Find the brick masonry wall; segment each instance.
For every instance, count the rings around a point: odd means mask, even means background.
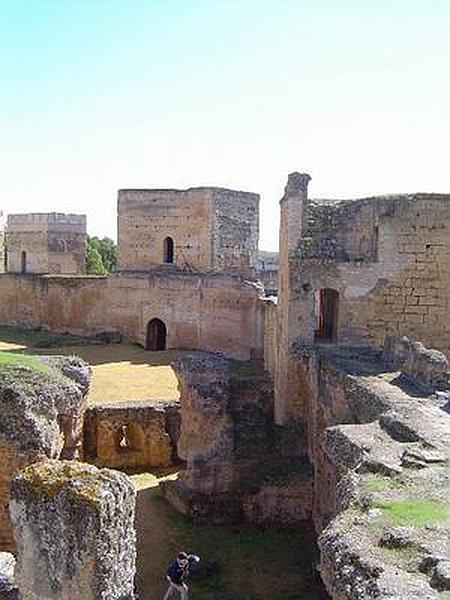
[[[294,173],[289,178],[281,206],[280,255],[278,309],[279,336],[278,343],[278,366],[275,376],[275,416],[277,423],[284,424],[290,418],[303,418],[304,401],[299,402],[297,367],[291,356],[290,347],[299,340],[312,346],[318,324],[318,297],[320,289],[331,288],[339,293],[337,316],[337,343],[368,343],[381,346],[386,335],[405,335],[441,351],[450,358],[450,245],[450,196],[441,194],[416,194],[367,198],[351,201],[308,201],[305,188],[297,185],[297,178],[308,178]]]

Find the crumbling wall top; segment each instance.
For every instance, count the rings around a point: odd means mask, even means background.
[[[286,199],[285,198],[299,194],[306,194],[307,192],[309,182],[311,179],[310,175],[306,173],[293,172],[288,175],[288,179],[287,183],[285,187],[285,192],[282,200]]]

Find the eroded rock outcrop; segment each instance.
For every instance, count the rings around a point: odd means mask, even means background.
[[[66,357],[26,357],[22,358],[15,356],[0,367],[0,550],[12,550],[14,546],[7,508],[11,479],[18,470],[31,463],[46,458],[72,457],[76,455],[81,435],[86,398],[89,385],[90,371],[86,364],[79,359]]]
[[[67,600],[77,598],[85,600],[126,600],[134,598],[135,552],[134,516],[135,512],[135,489],[130,480],[123,474],[107,469],[100,470],[93,466],[73,461],[48,460],[25,467],[14,479],[11,488],[10,511],[17,547],[17,561],[15,575],[22,600]]]
[[[315,519],[318,530],[321,555],[320,571],[324,582],[332,598],[336,600],[363,600],[373,598],[404,600],[440,598],[450,588],[447,576],[450,505],[448,500],[450,444],[450,418],[436,403],[436,389],[442,389],[447,366],[440,353],[423,349],[404,340],[388,342],[392,360],[386,360],[386,356],[369,349],[334,348],[320,349],[317,373],[317,394],[315,398],[316,424],[325,428],[315,431],[314,457],[315,461]],[[366,407],[371,400],[378,413],[375,417]],[[338,424],[326,427],[337,416],[348,424]],[[406,346],[405,357],[394,363],[392,358],[402,353]]]

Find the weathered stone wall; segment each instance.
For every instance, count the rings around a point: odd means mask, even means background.
[[[308,175],[290,174],[281,206],[279,295],[278,301],[280,326],[278,368],[275,380],[276,399],[275,414],[277,422],[282,423],[296,417],[294,405],[297,392],[293,386],[295,362],[291,360],[291,345],[300,338],[305,345],[313,343],[319,326],[320,290],[330,289],[338,293],[333,319],[334,341],[352,344],[359,343],[381,345],[386,335],[407,335],[450,356],[450,323],[447,317],[450,305],[450,196],[441,194],[415,194],[377,197],[343,201],[307,200]]]
[[[266,296],[277,296],[278,290],[278,265],[270,264],[264,264],[259,260],[259,265],[257,269],[256,275],[258,280],[263,284],[264,290]]]
[[[450,379],[449,362],[441,352],[431,349],[427,349],[421,342],[414,342],[405,336],[387,336],[384,343],[383,354],[383,358],[386,364],[392,368],[399,370],[406,376],[413,380],[417,383],[428,388],[440,388],[444,389],[448,388]]]
[[[234,271],[251,275],[257,267],[258,259],[257,255],[259,234],[259,195],[250,193],[214,188],[212,192],[213,218],[212,235],[212,261],[214,270]]]
[[[10,510],[17,547],[17,560],[15,575],[21,598],[25,600],[66,600],[71,599],[96,600],[101,598],[115,600],[132,600],[134,596],[134,583],[136,554],[134,521],[136,492],[132,483],[124,474],[107,469],[100,470],[95,467],[78,462],[49,460],[29,466],[17,475],[12,484]]]
[[[89,370],[81,360],[64,357],[48,357],[43,360],[52,367],[47,370],[43,361],[41,368],[33,369],[19,364],[1,368],[0,373],[0,550],[13,550],[12,533],[7,511],[11,480],[19,469],[44,458],[75,457],[79,445],[89,383]]]
[[[85,272],[86,238],[86,217],[81,215],[54,213],[32,213],[28,214],[8,214],[6,233],[7,259],[7,271],[19,273],[23,271],[22,254],[26,253],[25,270],[30,273],[52,273],[81,274]]]
[[[278,308],[276,299],[266,299],[261,301],[264,307],[264,368],[270,373],[272,377],[275,377],[277,368],[279,341],[278,312]]]
[[[216,188],[201,187],[184,190],[120,190],[118,197],[118,268],[123,271],[148,271],[164,263],[164,240],[169,236],[174,242],[174,264],[189,271],[205,270],[249,272],[255,267],[259,230],[259,195]]]
[[[447,316],[450,304],[450,196],[435,194],[418,194],[414,195],[373,198],[338,203],[328,208],[333,216],[333,225],[323,230],[314,238],[309,225],[304,232],[295,255],[290,258],[291,288],[299,291],[298,298],[289,308],[302,318],[297,328],[298,334],[313,337],[316,326],[316,310],[315,293],[322,288],[331,288],[339,292],[338,323],[337,341],[347,343],[370,343],[381,346],[386,335],[406,335],[449,354],[450,325]],[[308,224],[317,220],[313,203],[308,208]]]
[[[263,317],[262,308],[258,300],[260,293],[258,286],[224,274],[192,274],[161,269],[146,275],[117,275],[103,278],[97,277],[22,276],[10,274],[0,275],[0,323],[30,327],[40,326],[56,332],[69,332],[81,335],[94,335],[104,331],[117,331],[127,340],[145,345],[147,324],[154,318],[159,318],[165,323],[167,330],[167,348],[205,349],[244,359],[263,354]]]
[[[297,394],[292,385],[290,357],[289,349],[292,342],[298,336],[291,334],[298,329],[298,317],[292,309],[298,295],[298,291],[294,289],[291,283],[290,258],[297,249],[302,231],[302,223],[306,209],[310,175],[295,172],[290,174],[280,204],[279,267],[278,298],[278,318],[279,328],[277,371],[275,375],[275,421],[279,424],[287,423],[290,411],[290,405]]]
[[[177,462],[177,445],[180,426],[179,405],[177,401],[168,402],[148,401],[136,401],[90,406],[85,413],[83,456],[85,460],[94,460],[97,465],[114,468],[128,468],[145,467],[149,468],[166,467]]]
[[[171,236],[174,242],[174,263],[179,266],[194,269],[212,269],[212,217],[211,194],[209,188],[196,188],[187,190],[119,190],[118,197],[118,270],[147,271],[164,263],[164,239]]]

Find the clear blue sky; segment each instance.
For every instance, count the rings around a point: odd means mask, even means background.
[[[278,248],[278,204],[288,172],[301,169],[312,174],[311,196],[347,197],[398,191],[450,191],[450,0],[0,0],[0,207],[5,212],[66,211],[87,213],[90,233],[115,236],[116,191],[122,187],[186,187],[198,185],[218,185],[261,193],[261,248]]]

